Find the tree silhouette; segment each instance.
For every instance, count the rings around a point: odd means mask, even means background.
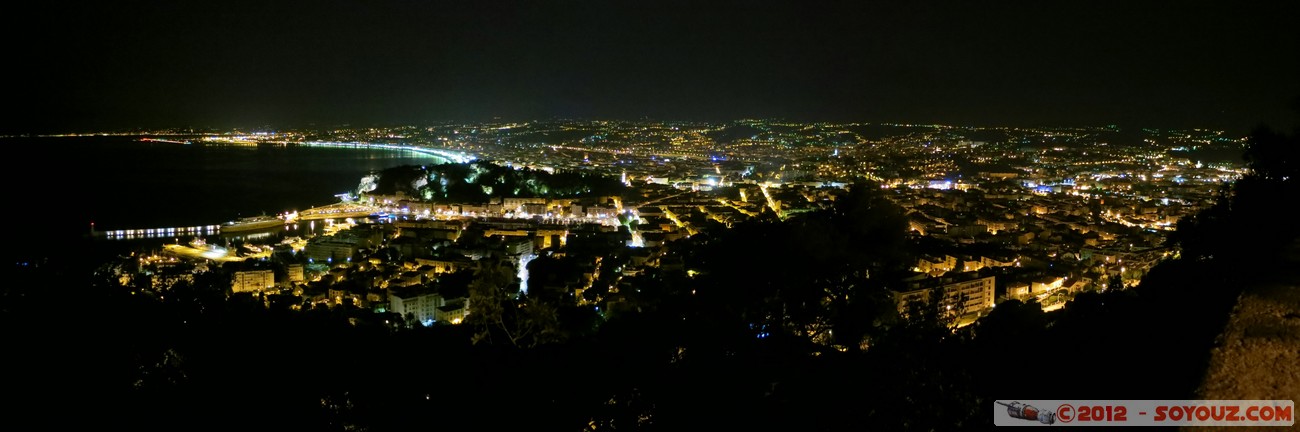
[[[895,310],[890,287],[907,263],[906,223],[900,210],[882,194],[878,185],[864,181],[852,186],[848,194],[838,200],[832,209],[801,214],[783,221],[758,219],[740,223],[688,253],[689,259],[703,274],[697,280],[698,299],[710,309],[759,335],[782,333],[857,350],[865,337]]]
[[[475,330],[471,341],[476,344],[502,344],[518,348],[529,348],[562,340],[563,336],[560,319],[560,308],[553,302],[534,300],[519,292],[518,280],[514,275],[514,267],[499,261],[482,263],[469,287],[469,314],[466,320]]]
[[[1223,189],[1214,205],[1179,221],[1176,232],[1170,236],[1170,242],[1183,248],[1183,255],[1202,260],[1214,259],[1225,263],[1242,264],[1262,264],[1261,268],[1274,268],[1285,255],[1284,251],[1295,246],[1300,237],[1300,226],[1290,223],[1272,223],[1286,218],[1279,204],[1300,202],[1300,124],[1289,134],[1261,125],[1250,136],[1242,158],[1248,163],[1248,174]],[[1296,111],[1300,114],[1300,105]]]

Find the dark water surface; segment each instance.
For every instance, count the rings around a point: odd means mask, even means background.
[[[10,162],[4,175],[6,192],[4,221],[13,256],[24,257],[72,253],[87,246],[92,221],[98,230],[130,229],[212,225],[240,217],[297,210],[338,202],[335,195],[353,190],[366,173],[398,165],[444,163],[443,159],[407,151],[296,146],[252,146],[142,142],[135,136],[83,137],[0,138]],[[105,241],[91,241],[88,246],[100,248]]]

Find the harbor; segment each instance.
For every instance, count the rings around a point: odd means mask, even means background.
[[[290,250],[301,251],[306,245],[306,240],[300,237],[295,236],[281,240],[274,244],[266,244],[258,245],[246,243],[239,247],[231,247],[209,244],[200,237],[196,237],[187,244],[175,243],[163,244],[162,249],[164,254],[182,258],[201,260],[211,260],[219,263],[261,259],[269,258],[277,247],[286,247]]]

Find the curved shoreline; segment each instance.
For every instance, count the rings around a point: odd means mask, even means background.
[[[282,143],[306,147],[355,149],[362,150],[374,150],[419,155],[419,157],[410,157],[411,163],[423,157],[434,158],[436,163],[462,163],[478,159],[474,156],[441,149],[429,148],[406,144],[392,144],[353,142],[353,143],[320,141],[292,142],[286,141]],[[162,238],[177,235],[205,235],[216,234],[215,228],[224,225],[225,221],[217,223],[196,223],[192,221],[186,221],[170,227],[158,228],[122,228],[114,227],[104,229],[90,221],[89,232],[93,238],[126,239],[129,233],[130,238]],[[149,138],[152,134],[130,134],[131,139]],[[130,224],[136,226],[165,225],[145,222],[140,224]],[[338,203],[333,203],[308,207],[313,208],[328,207]],[[127,224],[113,224],[120,226],[131,226]],[[219,145],[221,141],[209,141]],[[200,135],[199,138],[213,138]],[[355,181],[361,181],[358,177]],[[281,142],[267,141],[274,143]]]

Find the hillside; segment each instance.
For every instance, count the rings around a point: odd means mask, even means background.
[[[1271,281],[1245,288],[1236,305],[1225,329],[1218,339],[1205,377],[1197,393],[1198,399],[1253,400],[1300,400],[1300,271],[1293,270]],[[1293,245],[1288,268],[1300,270],[1300,242]],[[1195,430],[1231,430],[1226,427],[1207,428],[1199,427]]]

